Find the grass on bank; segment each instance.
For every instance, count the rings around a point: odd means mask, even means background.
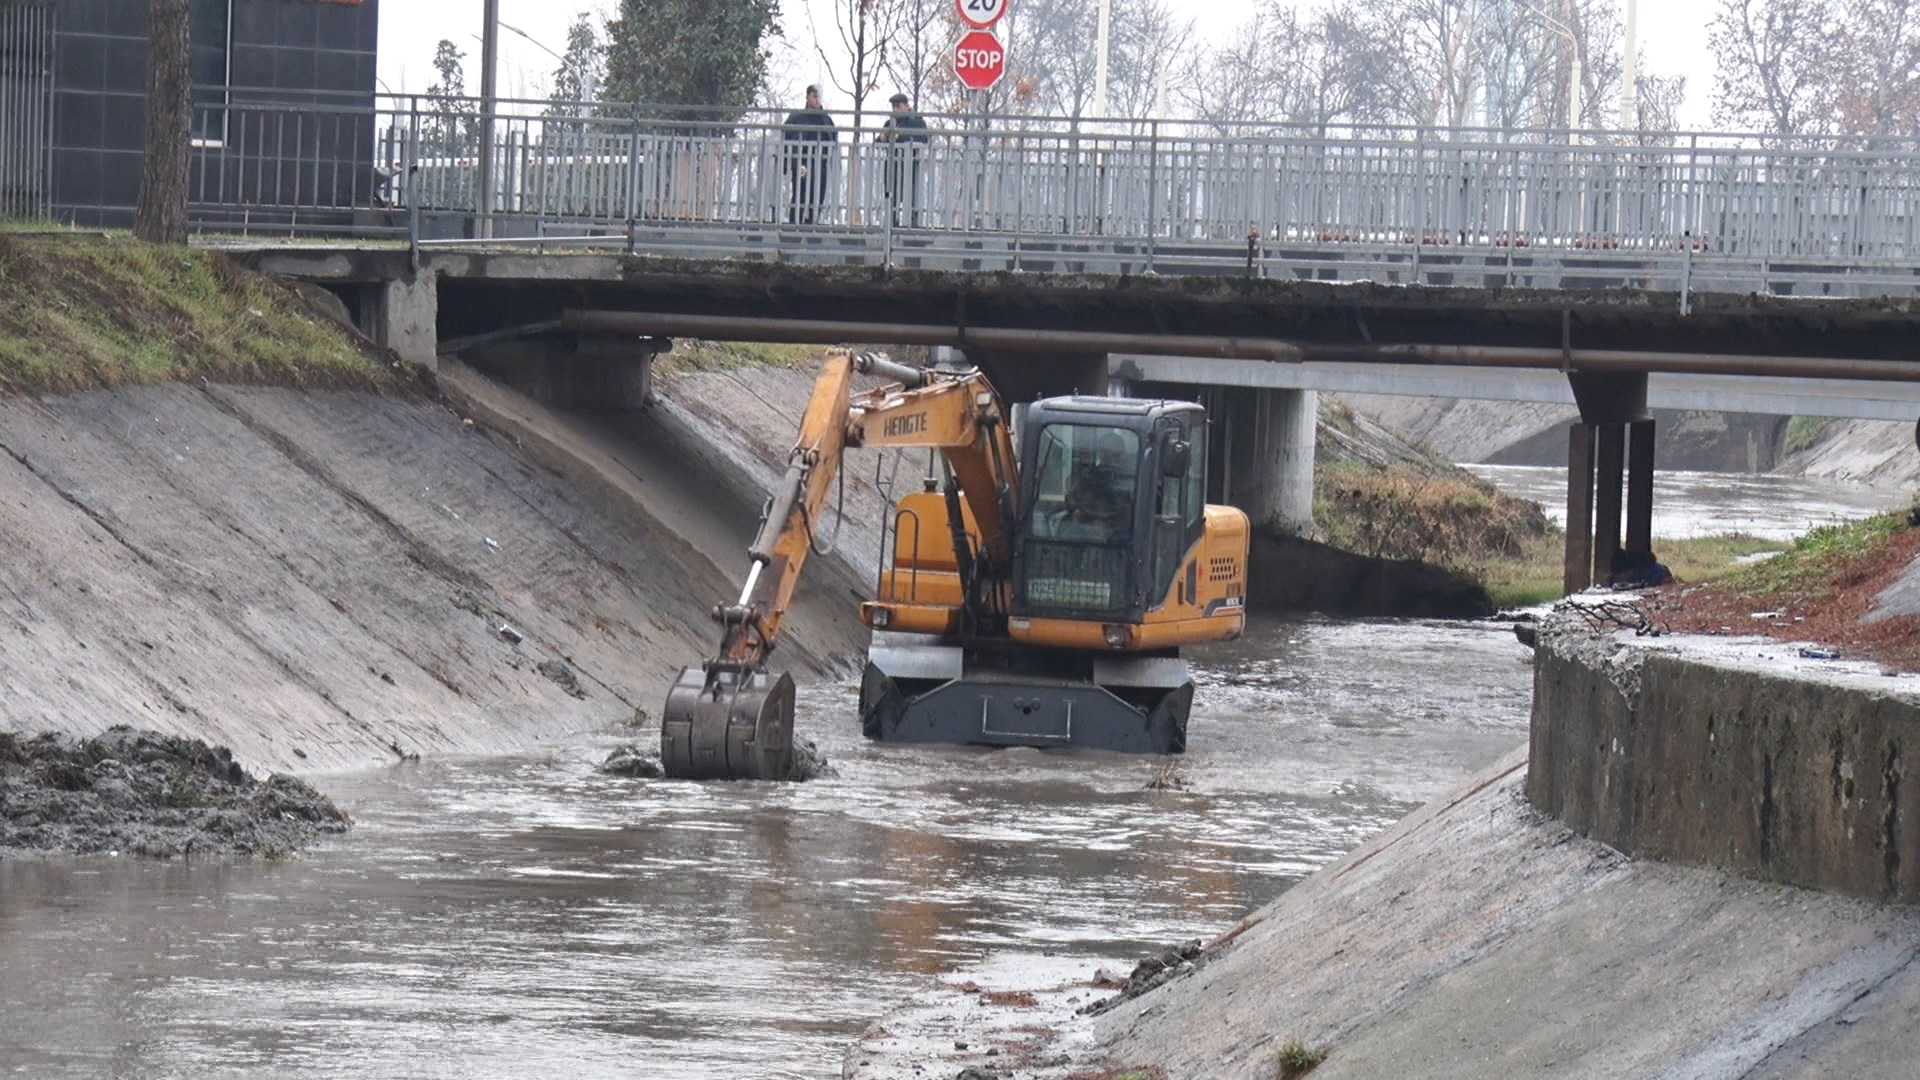
[[[655,374],[674,375],[768,367],[801,370],[817,368],[824,351],[823,346],[811,345],[721,342],[692,339],[677,339],[671,351],[658,357],[655,362]]]
[[[1564,534],[1556,528],[1552,536],[1536,542],[1520,559],[1492,561],[1481,568],[1481,579],[1496,605],[1506,608],[1524,607],[1560,600],[1564,594]],[[1684,539],[1655,539],[1655,555],[1681,582],[1702,583],[1724,579],[1742,572],[1741,559],[1760,554],[1784,551],[1786,544],[1736,533]]]
[[[1758,597],[1773,597],[1816,592],[1843,576],[1851,567],[1871,560],[1899,536],[1912,528],[1912,510],[1882,514],[1856,521],[1817,527],[1793,542],[1780,556],[1727,575],[1725,585],[1737,593]]]
[[[1550,602],[1563,596],[1564,534],[1536,503],[1501,494],[1490,484],[1463,470],[1340,464],[1326,467],[1317,472],[1316,522],[1331,545],[1373,557],[1423,561],[1444,567],[1484,585],[1496,606],[1511,608]],[[1714,581],[1741,569],[1741,558],[1786,549],[1784,544],[1738,534],[1678,540],[1656,538],[1655,554],[1682,582]]]
[[[0,392],[57,393],[203,377],[224,381],[374,389],[398,384],[404,376],[383,351],[372,348],[308,305],[292,286],[238,267],[216,252],[153,245],[90,233],[66,236],[0,231]]]

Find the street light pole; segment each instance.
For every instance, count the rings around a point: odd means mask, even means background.
[[[491,238],[495,203],[494,163],[495,117],[497,110],[497,94],[499,19],[499,0],[483,0],[483,16],[480,143],[478,163],[479,217],[478,229],[480,238]]]
[[[1582,69],[1578,36],[1569,25],[1531,4],[1522,2],[1521,8],[1538,19],[1551,31],[1562,37],[1567,44],[1570,60],[1569,113],[1567,118],[1570,143],[1574,140],[1574,133],[1580,126],[1582,99]]]
[[[1093,111],[1096,118],[1105,118],[1109,110],[1109,60],[1111,33],[1112,0],[1099,0],[1096,46],[1096,84]]]
[[[1619,125],[1622,131],[1636,130],[1639,126],[1637,72],[1637,0],[1625,0],[1625,10],[1623,76],[1622,96]]]

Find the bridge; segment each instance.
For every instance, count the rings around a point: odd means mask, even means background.
[[[333,288],[372,335],[426,366],[448,351],[505,369],[537,367],[548,390],[599,404],[645,393],[647,358],[672,337],[942,345],[965,349],[1015,400],[1064,391],[1106,392],[1115,369],[1139,388],[1225,388],[1218,426],[1225,497],[1283,529],[1311,526],[1314,390],[1410,387],[1421,393],[1547,395],[1581,407],[1570,443],[1568,587],[1605,575],[1615,552],[1649,550],[1653,435],[1649,404],[1913,419],[1920,355],[1920,141],[1783,139],[1735,135],[1387,128],[1325,130],[1153,120],[1095,123],[1031,117],[932,116],[925,142],[895,143],[843,114],[838,142],[795,143],[772,112],[717,118],[694,110],[517,102],[401,98],[276,100],[270,92],[235,92],[202,109],[201,126],[224,136],[194,151],[189,202],[197,231],[259,267]],[[104,221],[124,208],[63,203],[56,182],[48,199],[58,217]]]

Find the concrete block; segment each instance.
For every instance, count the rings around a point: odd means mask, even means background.
[[[424,271],[411,278],[394,278],[375,287],[375,302],[369,306],[372,324],[368,329],[369,336],[396,351],[402,358],[432,370],[437,368],[438,275],[432,271]]]
[[[1870,667],[1800,660],[1792,646],[1773,642],[1729,644],[1725,639],[1670,639],[1653,647],[1570,629],[1543,630],[1536,658],[1528,797],[1577,832],[1636,856],[1714,867],[1749,877],[1877,900],[1920,903],[1920,785],[1905,776],[1920,745],[1920,698],[1907,679],[1889,678]]]

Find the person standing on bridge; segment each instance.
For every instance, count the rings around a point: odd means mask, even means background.
[[[904,201],[908,212],[906,221],[907,227],[920,227],[920,180],[921,156],[930,138],[926,122],[913,110],[910,97],[903,93],[897,93],[890,98],[892,112],[877,140],[888,146],[888,154],[885,187],[896,227],[902,224],[900,209]]]
[[[818,86],[807,86],[805,107],[790,114],[784,124],[783,145],[790,182],[791,196],[787,219],[789,224],[815,224],[828,190],[829,177],[837,150],[838,130],[829,113],[824,109]]]

